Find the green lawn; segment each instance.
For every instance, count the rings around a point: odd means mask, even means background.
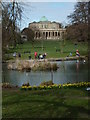
[[[33,59],[34,57],[34,53],[36,50],[38,54],[40,53],[42,54],[46,52],[47,54],[47,58],[57,58],[64,57],[68,56],[71,51],[72,53],[72,55],[75,56],[76,49],[78,49],[81,55],[87,55],[88,49],[88,43],[77,43],[77,46],[74,45],[75,42],[72,42],[68,40],[63,43],[59,41],[53,41],[55,40],[50,41],[49,39],[49,41],[43,40],[43,42],[38,40],[34,42],[34,47],[31,46],[33,45],[29,42],[26,42],[20,45],[16,45],[18,46],[14,49],[12,49],[8,50],[8,53],[12,53],[16,51],[18,53],[19,51],[22,55],[22,59],[28,59],[29,54],[24,54],[25,51],[31,51],[31,55]],[[62,50],[63,52],[62,54],[60,51],[56,52],[56,49]],[[43,44],[44,51],[42,48],[42,42]],[[12,57],[12,54],[11,55]]]
[[[63,88],[62,89],[58,89],[44,90],[40,90],[24,91],[17,89],[16,90],[10,89],[4,89],[2,93],[3,97],[3,101],[2,108],[3,118],[65,118],[71,120],[70,118],[74,118],[76,120],[80,120],[80,118],[85,118],[85,120],[87,120],[88,116],[88,115],[90,112],[89,104],[88,103],[90,100],[90,91],[89,94],[86,90],[86,88],[66,88],[67,89]],[[89,116],[90,118],[90,115]]]

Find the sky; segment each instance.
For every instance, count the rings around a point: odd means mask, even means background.
[[[21,30],[26,27],[28,27],[29,23],[33,22],[34,21],[39,22],[42,16],[47,16],[45,17],[49,20],[47,21],[55,21],[63,24],[64,25],[68,24],[69,20],[67,18],[68,14],[69,16],[71,12],[72,13],[74,9],[74,5],[77,3],[74,2],[27,2],[23,4],[23,11],[21,25]]]

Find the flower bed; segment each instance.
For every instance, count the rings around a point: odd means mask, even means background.
[[[80,82],[76,83],[71,83],[73,84],[69,83],[65,84],[61,85],[62,84],[56,85],[58,84],[48,85],[49,86],[45,85],[36,86],[32,86],[28,85],[30,86],[23,85],[21,86],[21,90],[42,90],[51,89],[55,89],[60,88],[58,89],[65,88],[76,88],[85,87],[89,87],[90,86],[90,82]]]

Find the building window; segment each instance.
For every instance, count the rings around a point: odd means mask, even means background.
[[[45,28],[49,27],[47,26],[49,25],[45,25]]]
[[[57,27],[54,25],[53,28],[54,29]]]

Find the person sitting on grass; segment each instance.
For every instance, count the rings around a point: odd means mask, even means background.
[[[40,59],[40,55],[42,54],[39,54],[38,57],[38,59]]]
[[[43,55],[44,60],[45,59],[47,54],[45,52]]]
[[[41,59],[43,59],[43,55],[41,53],[40,58]]]
[[[31,60],[31,55],[29,55],[29,60]]]
[[[72,56],[72,52],[70,52],[69,56]]]
[[[21,58],[21,53],[18,53],[18,57]]]
[[[13,57],[17,58],[16,57],[16,52],[14,52],[13,55]]]

